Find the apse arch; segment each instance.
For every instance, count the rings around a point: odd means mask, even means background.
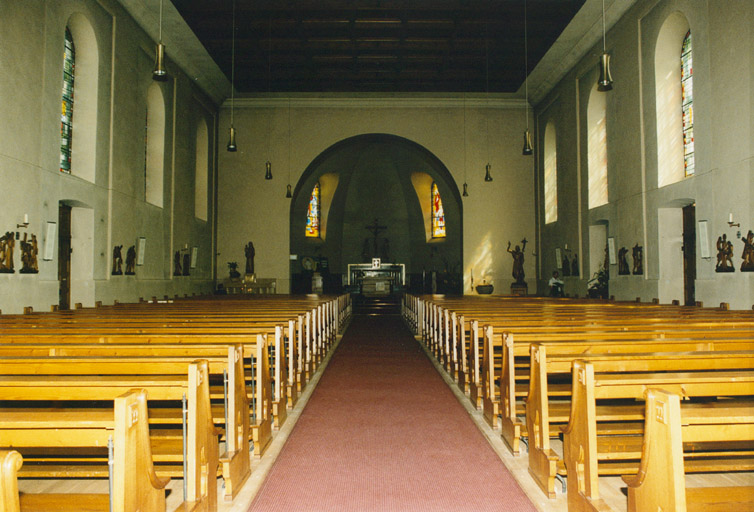
[[[461,293],[463,223],[462,218],[463,208],[461,194],[451,173],[441,160],[424,146],[403,137],[380,132],[353,136],[336,142],[317,155],[306,168],[295,185],[290,207],[290,250],[298,258],[291,263],[292,288],[296,291],[307,291],[296,286],[297,274],[306,273],[299,263],[305,258],[307,262],[323,260],[333,280],[331,290],[337,290],[337,278],[346,274],[348,264],[370,261],[373,256],[391,262],[405,264],[411,290],[419,287],[422,276],[433,274],[440,283],[435,289],[439,292]],[[423,172],[437,183],[446,217],[447,235],[444,239],[427,240],[425,227],[426,207],[419,200],[411,176]],[[320,205],[321,237],[305,237],[305,222],[312,190],[318,182],[321,188]],[[386,228],[373,237],[365,228],[376,221]]]

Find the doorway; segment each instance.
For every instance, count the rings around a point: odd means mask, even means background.
[[[696,258],[695,204],[691,204],[683,207],[683,243],[682,247],[683,255],[684,302],[686,306],[691,306],[695,305]]]
[[[58,306],[60,310],[66,310],[70,309],[70,291],[71,269],[71,215],[72,207],[65,204],[59,204],[58,233],[58,269],[59,291],[59,301]]]

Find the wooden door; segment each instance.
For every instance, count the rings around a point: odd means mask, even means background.
[[[71,207],[63,204],[59,205],[58,256],[59,302],[59,310],[65,310],[70,309],[70,289],[71,267]]]
[[[691,204],[683,207],[683,244],[682,249],[683,253],[684,285],[684,301],[687,306],[695,305],[696,254],[695,204]]]

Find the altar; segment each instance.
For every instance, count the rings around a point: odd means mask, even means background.
[[[386,296],[391,294],[394,290],[402,288],[405,284],[405,264],[368,264],[348,264],[348,285],[358,287],[361,293],[365,296]]]

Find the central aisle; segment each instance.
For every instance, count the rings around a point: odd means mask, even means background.
[[[434,368],[399,316],[364,316],[356,315],[331,360],[311,398],[251,507],[250,511],[499,511],[514,512],[535,510],[461,405]]]

